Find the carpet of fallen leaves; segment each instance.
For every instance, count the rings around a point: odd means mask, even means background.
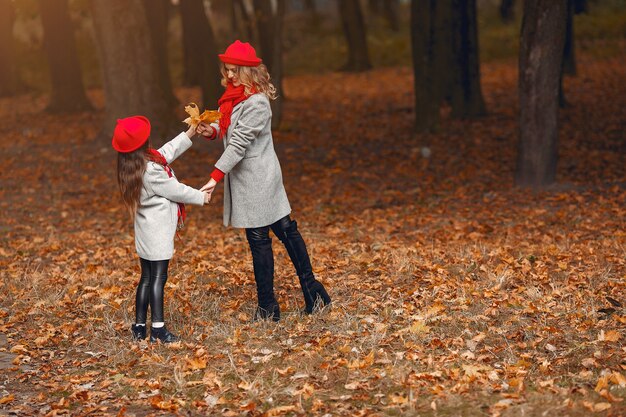
[[[285,316],[279,324],[250,321],[256,303],[251,261],[243,232],[221,226],[222,188],[208,207],[190,207],[189,222],[178,243],[166,291],[166,321],[184,340],[174,347],[130,342],[128,329],[134,317],[134,291],[139,272],[130,222],[120,202],[115,181],[115,154],[108,141],[95,142],[103,112],[53,117],[42,112],[47,98],[27,96],[0,100],[1,203],[0,242],[0,413],[23,415],[290,415],[553,416],[624,415],[626,407],[626,138],[626,63],[622,60],[590,61],[580,56],[578,76],[565,80],[568,107],[562,111],[557,185],[543,192],[533,193],[513,187],[517,131],[516,62],[492,63],[483,67],[483,87],[490,114],[477,121],[452,121],[443,110],[442,128],[437,134],[413,136],[412,77],[410,68],[381,69],[361,74],[306,75],[287,79],[284,123],[275,140],[292,206],[311,253],[315,272],[334,298],[332,309],[310,317],[299,314],[303,302],[294,272],[281,245],[275,243],[277,293]],[[182,181],[198,187],[205,183],[222,144],[197,139],[194,147],[173,165]],[[177,90],[181,103],[199,100],[197,89]],[[104,102],[100,91],[90,91],[90,98],[101,109]]]

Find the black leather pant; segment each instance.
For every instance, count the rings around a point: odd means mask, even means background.
[[[150,305],[152,322],[164,322],[163,306],[164,302],[164,289],[168,276],[168,270],[169,260],[150,261],[140,258],[141,266],[141,276],[136,293],[136,323],[141,324],[146,323],[148,305]]]
[[[296,270],[305,300],[307,313],[312,312],[317,296],[321,297],[324,304],[330,303],[330,298],[321,283],[315,279],[305,243],[297,227],[297,222],[286,216],[271,225],[263,227],[246,229],[246,235],[252,254],[258,301],[260,308],[266,308],[277,303],[275,298],[273,281],[274,271],[274,263],[272,247],[272,241],[269,235],[270,228],[279,239],[283,243]]]

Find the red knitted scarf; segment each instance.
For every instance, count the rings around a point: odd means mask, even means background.
[[[235,106],[249,97],[245,93],[245,86],[242,84],[237,87],[233,86],[233,84],[229,82],[224,93],[218,101],[219,109],[222,115],[219,121],[220,131],[219,137],[222,138],[226,135],[231,122],[232,111]],[[253,90],[252,95],[256,92]]]
[[[148,148],[148,157],[151,161],[161,165],[164,169],[170,178],[174,176],[171,168],[162,154],[153,148]],[[178,203],[178,229],[180,230],[184,225],[186,218],[186,212],[184,203]]]

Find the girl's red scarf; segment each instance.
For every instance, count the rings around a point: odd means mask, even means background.
[[[245,86],[242,84],[236,87],[230,82],[229,82],[224,93],[218,101],[219,109],[222,115],[219,121],[220,132],[218,137],[222,138],[226,135],[231,122],[232,111],[235,106],[248,98],[249,96],[245,94]],[[253,89],[252,94],[256,93]]]
[[[170,178],[174,176],[171,168],[167,162],[163,155],[153,148],[148,148],[148,156],[150,160],[163,166],[164,169]],[[183,203],[178,203],[178,229],[180,230],[184,225],[186,219],[186,215],[185,206]]]

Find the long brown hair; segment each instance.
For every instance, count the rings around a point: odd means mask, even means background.
[[[123,202],[129,211],[130,215],[134,218],[136,212],[139,205],[141,191],[143,184],[143,175],[146,169],[147,163],[147,151],[149,147],[149,140],[144,145],[135,151],[127,153],[118,153],[117,170],[117,175],[118,183]]]

